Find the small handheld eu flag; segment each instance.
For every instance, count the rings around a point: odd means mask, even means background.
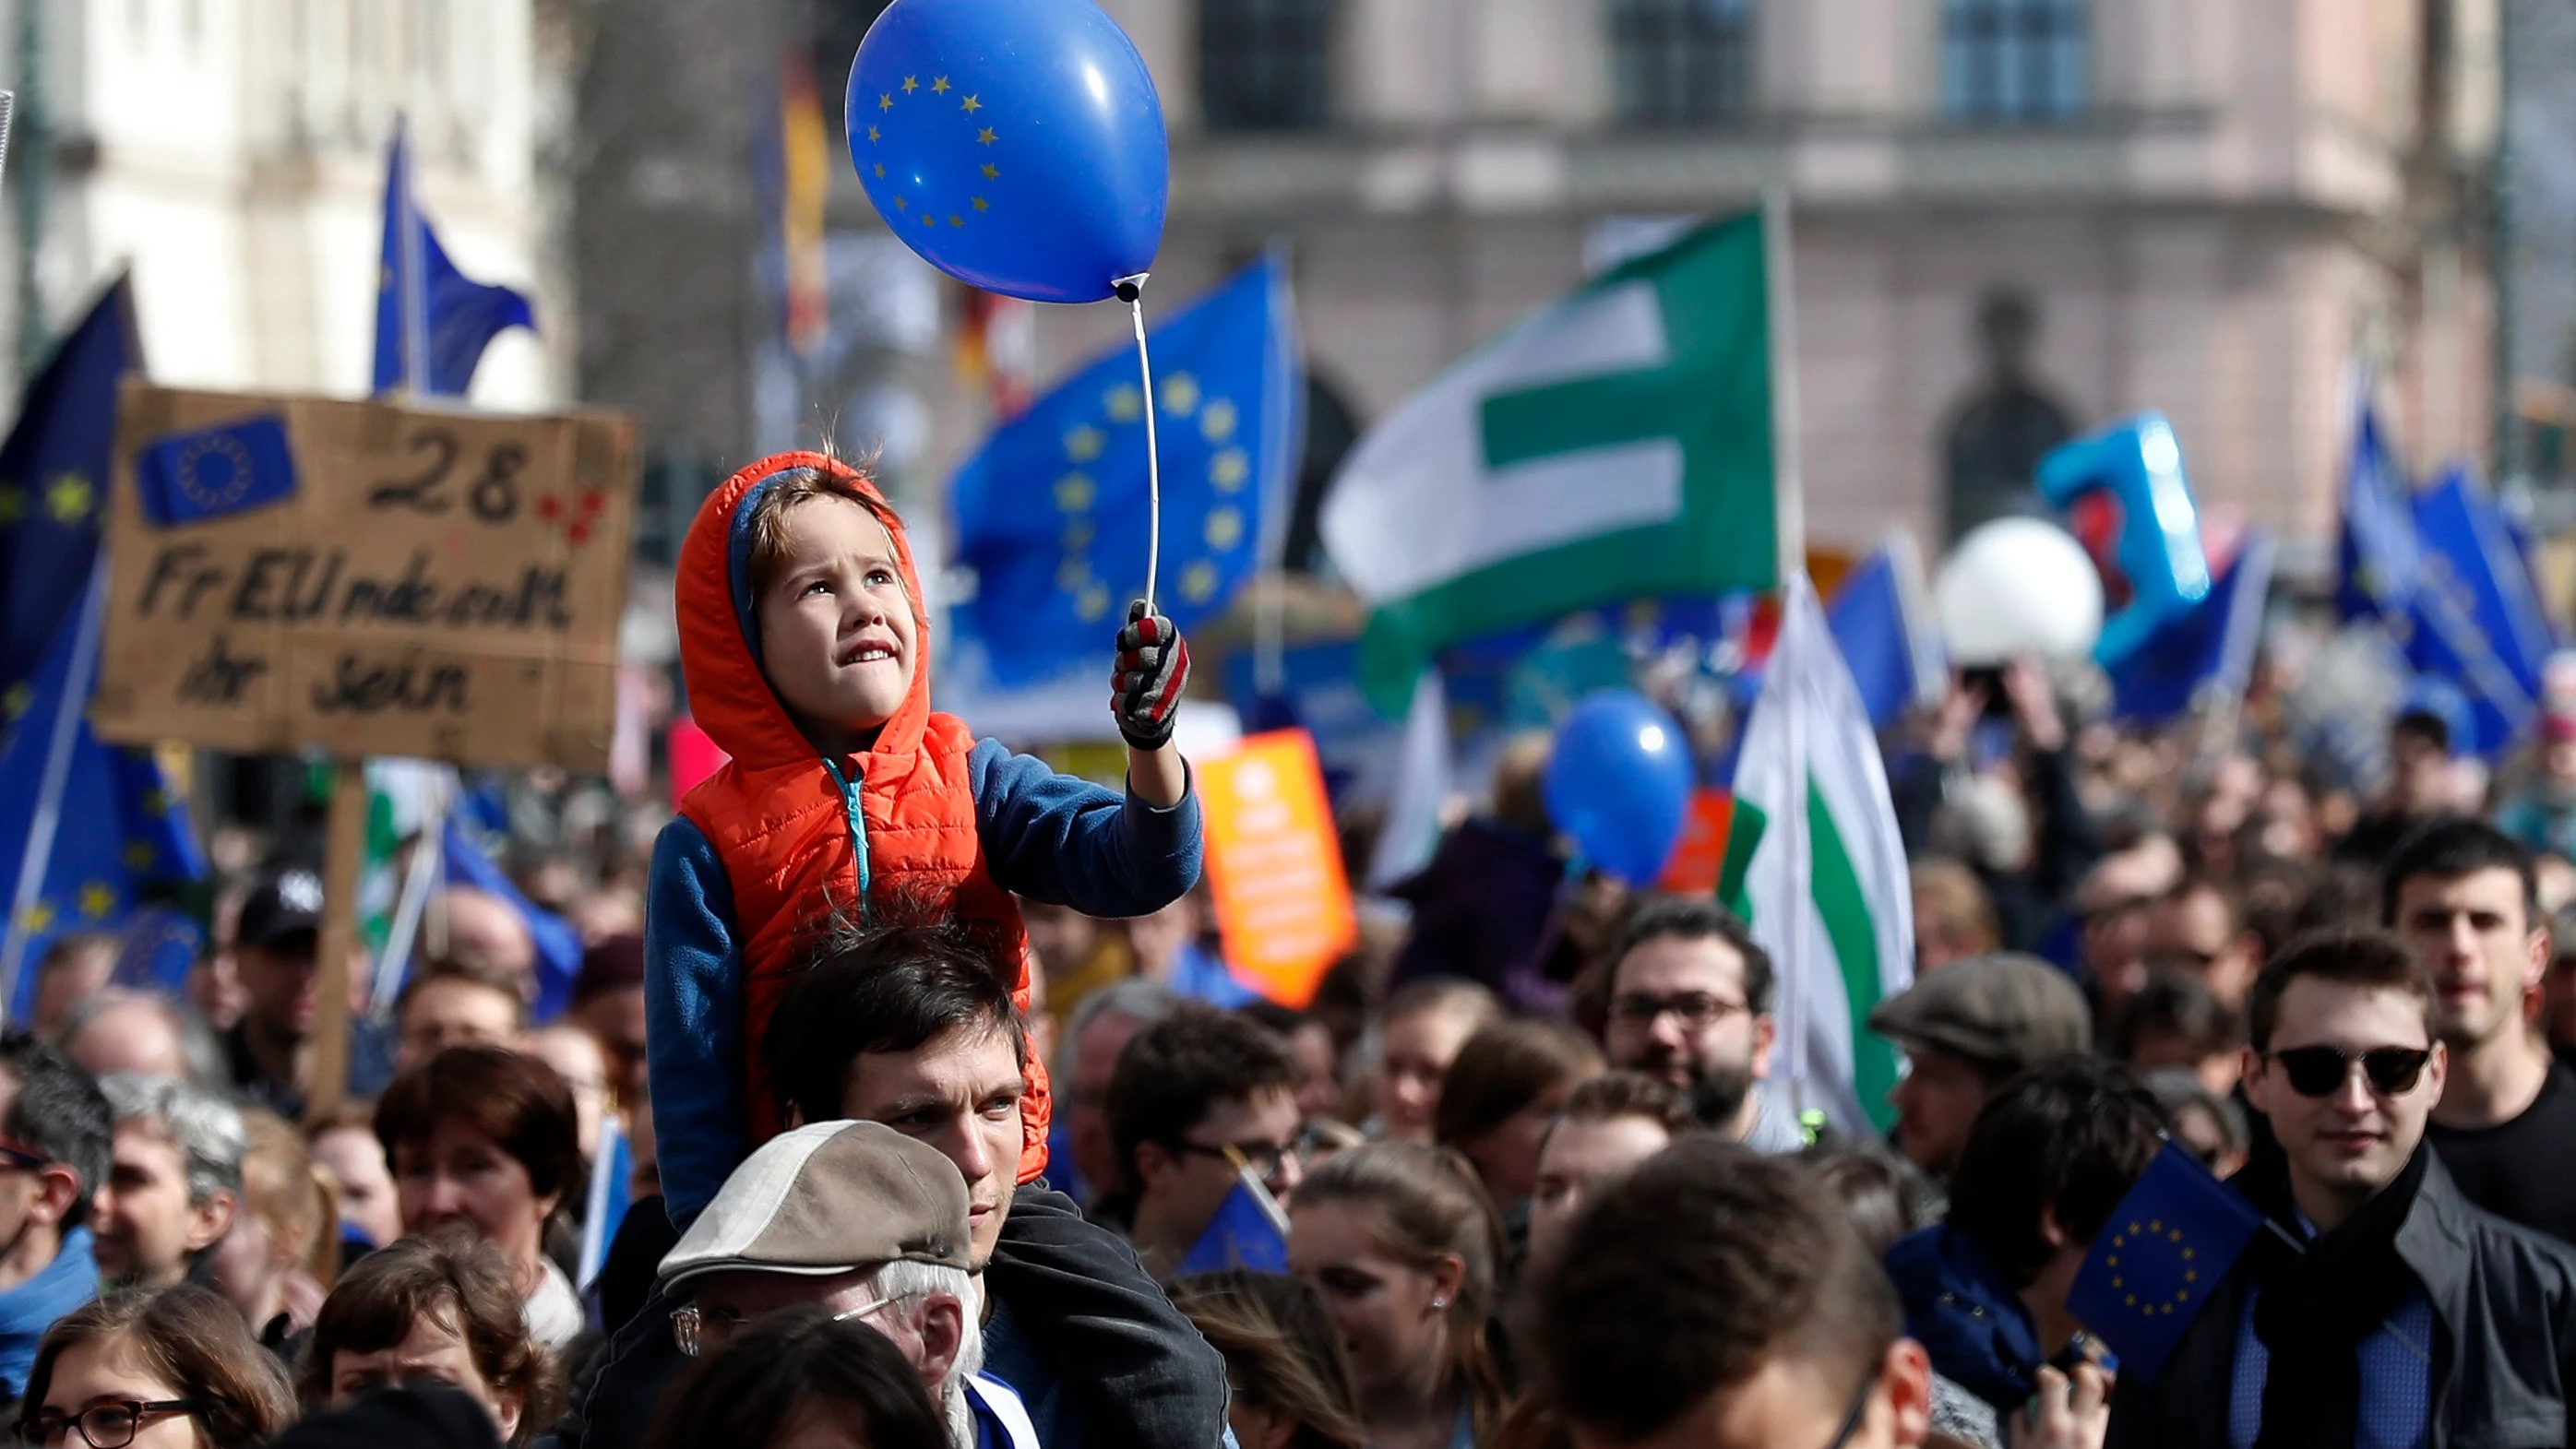
[[[1238,1180],[1180,1266],[1177,1277],[1233,1269],[1275,1274],[1287,1272],[1286,1214],[1238,1149],[1228,1147],[1225,1152],[1235,1163]]]
[[[2068,1293],[2067,1310],[2117,1355],[2122,1372],[2152,1386],[2185,1331],[2263,1224],[2260,1212],[2170,1140],[2164,1144],[2096,1238]]]
[[[282,415],[264,412],[225,424],[164,435],[146,444],[135,457],[138,493],[145,513],[156,526],[169,527],[215,518],[293,498],[297,485],[296,463]]]

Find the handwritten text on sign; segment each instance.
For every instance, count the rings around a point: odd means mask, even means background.
[[[624,601],[633,482],[631,424],[610,414],[505,417],[367,403],[171,390],[129,381],[122,394],[111,534],[111,610],[92,719],[108,739],[177,740],[246,752],[317,746],[343,756],[396,753],[475,763],[604,767],[612,720],[617,625]]]
[[[1225,756],[1195,763],[1202,802],[1206,859],[1227,960],[1247,982],[1278,1002],[1303,1008],[1326,969],[1356,942],[1356,922],[1313,741],[1302,729],[1249,736]]]

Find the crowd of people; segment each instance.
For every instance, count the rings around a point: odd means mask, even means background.
[[[1489,795],[1303,1003],[1272,1002],[1232,972],[1206,906],[1190,772],[1170,743],[1187,647],[1142,609],[1118,640],[1125,793],[1066,778],[929,715],[901,525],[840,464],[810,458],[748,469],[710,501],[683,572],[684,654],[700,719],[735,762],[653,837],[617,812],[554,810],[525,782],[524,893],[580,930],[579,973],[551,994],[518,906],[461,886],[433,900],[423,956],[387,1002],[355,990],[347,1081],[317,1082],[319,880],[288,851],[218,882],[217,944],[177,996],[118,985],[114,941],[68,937],[38,962],[34,1016],[0,1044],[0,1371],[22,1441],[45,1445],[455,1444],[1423,1449],[1754,1445],[1817,1449],[2569,1444],[2576,1420],[2576,893],[2576,717],[2549,724],[2528,779],[2488,783],[2436,713],[2396,719],[2385,787],[2362,794],[2307,766],[2254,711],[2231,748],[2126,734],[2091,721],[2036,667],[1969,684],[1888,752],[1914,869],[1916,980],[1868,1014],[1906,1061],[1877,1121],[1829,1121],[1784,1067],[1782,978],[1748,924],[1711,898],[1629,892],[1570,858],[1537,804],[1544,740],[1507,749]],[[2077,1282],[2170,1142],[2267,1224],[2241,1255],[2189,1269],[2170,1354],[2123,1364],[2081,1312]]]

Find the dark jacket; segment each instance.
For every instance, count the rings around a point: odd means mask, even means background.
[[[1516,978],[1533,969],[1566,868],[1547,841],[1488,818],[1469,818],[1449,833],[1423,871],[1393,886],[1388,893],[1413,905],[1411,929],[1390,972],[1390,988],[1431,977],[1454,977],[1478,982],[1509,998],[1527,986]]]
[[[1953,1227],[1937,1224],[1900,1238],[1887,1252],[1884,1263],[1903,1303],[1906,1334],[1923,1344],[1937,1374],[1958,1384],[2004,1414],[2019,1408],[2031,1398],[2043,1357],[2034,1322],[2018,1294],[1973,1241]]]
[[[2437,1323],[2429,1449],[2515,1449],[2576,1443],[2570,1404],[2576,1397],[2576,1250],[2469,1205],[2436,1159],[2396,1239],[2397,1255],[2424,1285]],[[2248,1284],[2242,1268],[2229,1273],[2180,1342],[2152,1389],[2130,1373],[2118,1379],[2106,1449],[2226,1449],[2235,1352]]]
[[[1125,1241],[1083,1219],[1069,1199],[1036,1183],[1019,1187],[985,1278],[986,1291],[1009,1308],[1014,1330],[1069,1389],[1077,1434],[1050,1439],[1048,1449],[1072,1437],[1089,1446],[1136,1446],[1140,1449],[1214,1449],[1226,1429],[1226,1364],[1146,1274]],[[638,1449],[648,1436],[660,1395],[690,1363],[677,1349],[668,1318],[674,1304],[658,1291],[609,1341],[552,1439],[563,1449]]]

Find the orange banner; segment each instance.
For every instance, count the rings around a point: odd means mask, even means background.
[[[1694,791],[1685,820],[1683,834],[1655,887],[1659,892],[1707,897],[1715,892],[1721,877],[1732,812],[1732,796],[1725,789],[1704,787]]]
[[[1357,931],[1351,898],[1313,741],[1302,729],[1249,736],[1224,757],[1193,763],[1203,812],[1205,856],[1227,960],[1240,979],[1282,1004],[1304,1008],[1326,969],[1355,944]]]

